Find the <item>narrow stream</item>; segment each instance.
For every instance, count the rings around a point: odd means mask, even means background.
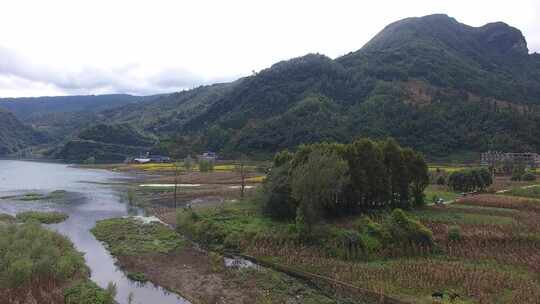
[[[0,160],[0,197],[25,194],[30,192],[46,194],[56,190],[66,190],[70,199],[66,202],[44,201],[20,201],[12,199],[0,199],[0,212],[14,215],[20,212],[30,210],[61,211],[69,214],[69,218],[65,222],[48,226],[71,239],[77,249],[85,254],[86,263],[91,268],[91,279],[100,286],[105,288],[109,282],[115,282],[118,291],[116,299],[120,304],[128,304],[128,298],[131,293],[133,297],[132,304],[158,303],[163,304],[179,304],[190,303],[180,297],[150,283],[143,285],[129,280],[123,272],[114,264],[115,260],[104,247],[89,231],[94,226],[96,221],[108,218],[119,217],[142,212],[126,204],[121,187],[102,184],[130,178],[121,174],[103,170],[93,170],[76,168],[61,164],[4,160]]]

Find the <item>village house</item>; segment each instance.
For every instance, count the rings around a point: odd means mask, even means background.
[[[130,162],[135,163],[141,164],[150,163],[169,163],[171,162],[171,158],[167,156],[157,155],[153,155],[149,152],[144,155],[144,156],[137,158],[132,159]]]
[[[197,157],[200,162],[201,160],[213,162],[217,160],[218,157],[216,153],[215,152],[207,151],[209,152],[205,152]]]

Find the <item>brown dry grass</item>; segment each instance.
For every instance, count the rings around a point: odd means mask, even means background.
[[[477,195],[464,197],[457,200],[455,204],[471,205],[475,206],[490,207],[510,209],[520,210],[523,211],[540,212],[540,200],[511,196],[488,194]]]

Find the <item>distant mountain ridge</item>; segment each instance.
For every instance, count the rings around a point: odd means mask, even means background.
[[[21,119],[28,119],[32,117],[46,114],[62,112],[64,113],[84,111],[97,112],[131,103],[135,103],[153,98],[156,96],[136,96],[124,94],[111,94],[109,95],[91,95],[69,96],[35,97],[7,98],[0,98],[0,107],[8,110],[12,112]]]
[[[208,149],[217,151],[226,156],[235,156],[243,153],[267,157],[277,150],[295,147],[300,144],[322,141],[348,142],[355,138],[364,136],[376,138],[393,137],[403,145],[412,147],[434,158],[488,150],[525,151],[540,150],[540,54],[529,54],[526,41],[519,30],[501,22],[491,23],[481,27],[472,27],[440,14],[401,20],[387,26],[361,49],[335,59],[317,53],[277,63],[269,68],[234,82],[200,87],[192,90],[158,96],[135,102],[128,102],[100,111],[77,111],[65,114],[60,125],[44,116],[30,121],[41,129],[61,138],[67,143],[84,129],[95,124],[127,124],[139,132],[160,139],[154,150],[179,157]],[[64,132],[64,125],[68,125],[70,132]],[[59,114],[53,110],[49,115]]]

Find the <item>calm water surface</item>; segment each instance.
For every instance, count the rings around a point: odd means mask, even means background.
[[[106,185],[98,183],[116,183],[130,177],[121,174],[103,170],[95,170],[75,168],[61,164],[4,160],[0,160],[0,197],[31,192],[46,193],[56,190],[65,190],[69,192],[69,197],[74,196],[69,202],[48,202],[38,201],[28,202],[8,200],[0,200],[0,213],[14,214],[29,210],[60,211],[70,214],[68,220],[62,223],[48,226],[71,239],[77,249],[85,254],[86,263],[91,269],[91,279],[102,287],[106,287],[109,282],[114,282],[118,288],[117,301],[121,304],[127,304],[127,300],[130,293],[135,297],[133,303],[172,304],[189,303],[176,295],[168,293],[164,289],[148,284],[143,285],[130,281],[120,269],[114,265],[115,260],[104,247],[89,231],[94,226],[96,221],[107,218],[120,217],[141,211],[127,205],[124,196],[125,190],[120,186]]]

